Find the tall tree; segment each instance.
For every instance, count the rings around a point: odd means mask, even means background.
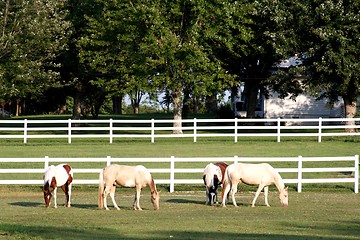
[[[300,51],[303,57],[303,64],[306,75],[310,77],[306,82],[307,86],[317,92],[317,97],[322,98],[326,97],[332,102],[338,101],[340,97],[343,99],[345,107],[345,117],[349,118],[353,118],[356,112],[357,98],[360,92],[360,63],[359,59],[360,53],[360,1],[356,0],[326,1],[322,0],[304,1],[305,13],[302,22],[302,27],[299,33],[301,45]],[[348,121],[346,125],[354,125],[355,121]],[[351,127],[346,131],[355,131]]]
[[[141,48],[146,30],[146,26],[144,22],[144,5],[130,1],[117,0],[113,1],[95,0],[99,11],[86,14],[86,33],[79,42],[81,62],[87,65],[91,71],[96,71],[98,74],[97,78],[92,81],[93,84],[105,88],[108,94],[117,95],[129,94],[135,114],[138,113],[139,105],[144,93],[151,90],[151,86],[148,81],[152,74],[146,67],[146,56]]]
[[[224,86],[215,80],[224,77],[224,72],[217,60],[211,58],[210,52],[206,49],[202,43],[203,34],[206,32],[204,28],[208,21],[206,11],[206,1],[172,1],[156,0],[148,8],[146,13],[147,17],[148,34],[146,37],[148,42],[146,51],[151,64],[158,73],[154,78],[154,81],[157,86],[164,86],[173,104],[174,128],[173,132],[177,134],[182,133],[181,126],[184,92],[187,89],[191,89],[191,93],[192,97],[211,95],[215,89],[219,90]]]
[[[2,103],[22,100],[26,97],[36,98],[38,96],[49,87],[58,84],[59,76],[57,57],[62,50],[66,47],[67,32],[69,28],[69,23],[64,20],[66,13],[63,7],[63,2],[51,0],[0,0],[0,79],[1,91],[0,96]]]
[[[259,90],[266,94],[268,90],[281,87],[286,92],[291,89],[284,89],[285,85],[281,84],[271,77],[273,73],[274,66],[281,60],[291,56],[294,52],[296,44],[295,32],[296,30],[293,26],[298,3],[293,1],[282,1],[282,2],[270,0],[250,1],[246,0],[238,1],[213,1],[220,6],[208,12],[212,17],[211,25],[212,23],[213,35],[209,35],[209,46],[217,58],[221,60],[223,66],[230,74],[234,75],[238,82],[243,82],[245,87],[245,93],[247,101],[247,117],[251,118],[255,117],[256,102]],[[291,86],[290,83],[285,86]]]

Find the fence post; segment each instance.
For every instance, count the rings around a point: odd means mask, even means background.
[[[154,137],[155,133],[155,128],[154,130],[155,126],[155,122],[154,119],[151,119],[151,143],[155,143],[154,142],[155,135]]]
[[[358,193],[359,189],[359,155],[355,155],[355,169],[354,176],[355,180],[353,181],[355,181],[354,186],[354,192],[357,193]]]
[[[44,171],[48,168],[49,164],[49,157],[47,156],[45,156],[44,165]]]
[[[110,118],[109,123],[109,132],[110,144],[114,143],[113,142],[113,120],[114,119]]]
[[[277,118],[277,142],[280,142],[280,137],[281,133],[280,126],[281,128],[280,124],[281,126],[280,118]]]
[[[234,142],[237,143],[238,141],[238,121],[237,120],[239,119],[235,118],[235,122],[234,126],[235,124],[234,129]]]
[[[319,117],[319,122],[318,137],[318,142],[320,143],[321,142],[322,134],[322,119],[323,118]]]
[[[193,133],[194,131],[194,142],[197,142],[197,135],[196,137],[197,131],[197,124],[196,120],[198,119],[194,118],[194,124],[193,125],[194,129]]]
[[[298,190],[299,193],[302,192],[302,156],[298,156],[298,188],[297,186]]]
[[[111,164],[111,156],[107,156],[107,161],[106,162],[107,166],[110,166]]]
[[[71,127],[72,123],[71,124],[71,119],[68,119],[68,143],[71,144],[71,137],[72,131]]]
[[[175,182],[174,184],[175,176],[175,157],[173,156],[171,156],[170,165],[170,193],[174,192],[174,186]]]
[[[234,164],[237,164],[238,162],[238,156],[234,156]]]
[[[27,128],[28,126],[27,119],[24,119],[24,143],[27,143]]]

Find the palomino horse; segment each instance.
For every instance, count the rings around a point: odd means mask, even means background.
[[[115,200],[115,190],[117,184],[124,187],[128,187],[132,188],[136,187],[136,192],[133,206],[134,210],[142,210],[140,206],[140,197],[141,189],[149,185],[151,193],[151,201],[155,210],[159,210],[159,203],[160,195],[156,188],[156,185],[149,171],[145,167],[141,165],[135,166],[131,166],[119,165],[115,164],[106,167],[101,170],[99,177],[99,186],[98,203],[98,207],[101,208],[105,207],[106,210],[109,210],[107,203],[107,197],[109,193],[114,206],[118,210],[120,210]]]
[[[52,195],[51,187],[53,189],[54,203],[54,207],[57,208],[57,187],[61,187],[65,194],[66,199],[65,200],[65,207],[71,207],[71,192],[73,177],[73,172],[70,166],[66,164],[61,164],[56,166],[52,165],[47,168],[44,175],[44,185],[43,190],[46,208],[50,207],[50,203]]]
[[[206,189],[206,204],[214,205],[214,197],[216,200],[216,205],[218,202],[218,186],[222,184],[223,182],[223,177],[228,164],[224,162],[220,162],[213,164],[211,163],[206,166],[203,173],[203,179]]]
[[[224,181],[223,185],[224,192],[222,206],[225,207],[226,201],[225,196],[231,191],[233,205],[237,207],[235,199],[235,194],[237,191],[237,187],[240,182],[250,185],[259,185],[252,203],[252,207],[254,207],[256,200],[264,187],[265,202],[266,206],[270,206],[268,203],[268,191],[269,185],[274,183],[277,188],[279,192],[279,196],[281,204],[285,207],[288,206],[288,187],[285,186],[281,177],[279,173],[270,165],[266,163],[258,164],[253,164],[238,163],[229,165],[225,173]]]

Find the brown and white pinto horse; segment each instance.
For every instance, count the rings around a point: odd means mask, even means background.
[[[133,207],[134,210],[142,210],[140,206],[140,195],[142,188],[149,185],[151,193],[151,201],[155,210],[159,209],[160,192],[157,191],[156,186],[152,177],[149,171],[145,167],[141,165],[135,166],[130,166],[113,164],[102,169],[99,175],[99,184],[98,203],[98,207],[101,208],[105,207],[106,210],[109,210],[107,203],[107,197],[109,193],[114,206],[118,210],[120,210],[115,200],[115,194],[116,184],[125,187],[136,188],[135,197]]]
[[[54,207],[57,208],[57,187],[61,187],[65,194],[65,207],[71,207],[71,192],[73,177],[73,173],[72,169],[69,165],[65,164],[60,164],[56,166],[52,165],[47,168],[44,175],[44,185],[43,189],[45,204],[47,208],[49,208],[52,195],[53,191],[54,201]]]
[[[265,205],[269,207],[268,199],[268,195],[269,185],[274,184],[277,188],[279,192],[279,198],[282,205],[284,207],[288,206],[288,187],[285,187],[284,183],[280,175],[271,165],[266,163],[257,164],[235,163],[228,166],[225,173],[223,186],[223,197],[222,206],[225,207],[226,203],[226,199],[224,195],[229,193],[231,191],[233,205],[237,207],[235,199],[235,194],[237,191],[237,187],[239,183],[244,183],[250,185],[254,185],[258,186],[255,196],[252,202],[252,207],[254,207],[257,199],[262,189],[264,189],[265,201]]]
[[[223,178],[228,164],[224,162],[220,162],[213,164],[211,163],[206,166],[203,173],[203,179],[206,189],[206,200],[205,204],[208,204],[213,205],[215,200],[216,200],[216,204],[218,204],[218,188],[223,182]],[[223,190],[222,192],[222,197],[223,195]]]

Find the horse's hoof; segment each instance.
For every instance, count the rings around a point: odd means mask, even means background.
[[[109,208],[105,208],[105,210],[109,211],[110,209]]]
[[[54,206],[54,208],[59,208],[56,206]]]

